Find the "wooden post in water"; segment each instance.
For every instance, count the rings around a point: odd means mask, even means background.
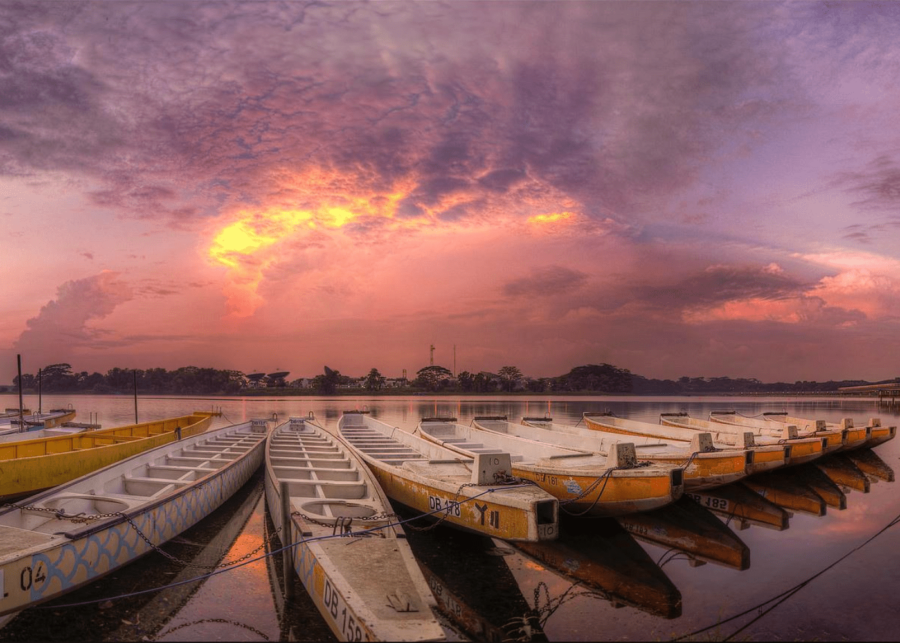
[[[24,430],[23,396],[22,387],[21,355],[17,353],[18,382],[19,408],[19,431]]]
[[[293,543],[292,532],[291,504],[289,490],[289,483],[282,481],[280,483],[282,526],[281,542],[285,548],[282,552],[282,562],[284,581],[284,598],[286,602],[294,598],[293,586],[294,588],[293,577],[294,573],[293,566],[293,548],[289,546]]]
[[[135,370],[133,371],[134,393],[134,398],[135,420],[135,424],[139,423],[138,416],[138,412],[137,389],[137,371]]]

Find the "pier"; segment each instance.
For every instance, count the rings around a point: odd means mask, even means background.
[[[837,390],[843,394],[877,394],[878,400],[878,404],[891,408],[895,408],[900,406],[900,401],[897,399],[900,398],[900,381],[897,382],[847,387],[841,387]]]

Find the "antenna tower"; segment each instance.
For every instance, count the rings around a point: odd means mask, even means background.
[[[435,347],[432,343],[430,346],[430,365],[433,366],[434,364],[433,358],[433,354],[435,349]]]

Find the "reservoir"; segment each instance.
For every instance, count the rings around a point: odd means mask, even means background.
[[[900,621],[894,596],[899,589],[900,500],[893,474],[900,465],[900,447],[895,439],[851,459],[842,453],[784,471],[775,479],[688,495],[664,510],[619,518],[561,516],[559,541],[523,547],[438,526],[396,507],[407,523],[408,540],[442,609],[442,620],[448,640],[502,641],[717,640],[895,640]],[[296,578],[293,601],[285,602],[280,555],[266,556],[280,547],[265,508],[261,468],[245,487],[206,519],[153,553],[84,588],[16,615],[0,629],[0,641],[304,641],[335,640]],[[705,420],[712,411],[732,410],[749,417],[772,411],[833,422],[851,417],[858,426],[877,416],[885,426],[900,423],[898,407],[880,407],[874,399],[839,397],[387,397],[269,397],[237,398],[138,397],[138,422],[214,410],[222,415],[213,419],[213,428],[257,418],[313,417],[332,432],[344,410],[364,410],[402,430],[413,431],[421,417],[453,417],[468,425],[475,416],[552,417],[554,422],[583,427],[582,413],[609,411],[621,417],[658,424],[660,413],[684,412]],[[79,422],[99,422],[104,429],[136,422],[134,397],[44,395],[42,409],[74,407]],[[738,510],[751,496],[768,501],[754,514]],[[18,406],[17,395],[1,395],[4,408]],[[36,410],[38,397],[25,395],[25,406]]]

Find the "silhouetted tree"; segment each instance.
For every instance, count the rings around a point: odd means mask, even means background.
[[[433,391],[437,390],[446,384],[452,377],[452,372],[448,369],[444,367],[435,365],[430,365],[419,370],[414,385]]]
[[[373,391],[381,390],[385,386],[386,379],[376,368],[372,368],[366,377],[364,386],[366,390]]]
[[[504,366],[499,369],[498,373],[504,390],[510,392],[514,390],[516,385],[522,379],[523,375],[521,371],[516,366]]]

